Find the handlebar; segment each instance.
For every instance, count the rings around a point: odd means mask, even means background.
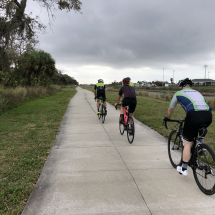
[[[164,121],[165,125],[165,128],[168,129],[167,124],[167,122],[173,122],[182,123],[186,120],[182,120],[177,119],[173,120]]]

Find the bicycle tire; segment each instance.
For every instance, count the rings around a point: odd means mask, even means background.
[[[104,123],[105,121],[105,114],[106,116],[104,105],[102,105],[101,119],[101,122]]]
[[[179,137],[179,132],[175,130],[173,130],[170,134],[168,140],[168,155],[171,163],[174,168],[177,168],[177,166],[181,166],[182,162],[183,148],[183,144],[181,142],[180,135]]]
[[[197,184],[197,185],[202,192],[207,195],[213,195],[215,192],[215,154],[211,147],[205,144],[200,144],[202,145],[197,146],[195,150],[193,159],[192,164],[193,162],[194,166],[192,166],[193,172],[194,177]],[[197,154],[198,152],[198,156]]]
[[[134,140],[135,132],[135,128],[134,121],[132,117],[128,117],[127,126],[127,138],[129,143],[132,144],[133,140]]]
[[[124,124],[121,124],[120,121],[120,116],[119,118],[119,130],[121,135],[125,134],[124,133],[125,128],[124,130]]]
[[[99,111],[98,118],[100,121],[101,115],[101,105],[99,105]]]

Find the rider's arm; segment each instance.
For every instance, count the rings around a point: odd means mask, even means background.
[[[177,98],[176,93],[175,93],[172,99],[168,109],[167,112],[167,116],[170,120],[173,111],[176,106],[178,102]]]
[[[96,84],[94,87],[94,95],[96,98]]]
[[[118,105],[121,98],[123,93],[122,88],[119,90],[119,94],[117,99],[117,103]]]
[[[122,96],[118,95],[117,102],[118,105],[119,103],[119,102]]]
[[[167,116],[170,120],[173,110],[175,109],[169,107],[167,111]]]

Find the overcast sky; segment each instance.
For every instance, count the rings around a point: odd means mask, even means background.
[[[206,72],[207,78],[215,79],[215,12],[215,0],[209,0],[131,0],[82,0],[82,6],[81,13],[76,12],[57,11],[55,14],[56,18],[53,24],[52,29],[48,28],[45,34],[39,34],[40,48],[52,55],[56,62],[56,67],[77,80],[81,84],[95,84],[99,78],[103,78],[105,83],[109,83],[115,80],[120,82],[124,77],[131,76],[132,82],[143,81],[153,81],[158,80],[163,81],[163,70],[164,72],[164,81],[169,81],[173,76],[176,81],[188,77],[192,79],[205,77],[205,69],[202,65],[208,65]],[[33,1],[28,1],[28,11],[32,11],[41,17],[41,21],[47,24],[48,20],[47,14],[45,9],[41,10]]]

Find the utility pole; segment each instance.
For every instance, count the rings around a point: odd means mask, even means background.
[[[206,85],[206,67],[207,69],[208,65],[203,65],[204,68],[205,66],[205,87]]]
[[[209,75],[210,71],[208,71],[208,78],[209,80]]]
[[[162,87],[164,83],[164,67],[163,69],[163,82]]]
[[[175,70],[173,70],[173,83],[174,81],[174,74]]]
[[[205,80],[206,78],[206,67],[207,69],[208,65],[203,65],[203,66],[205,69]]]

